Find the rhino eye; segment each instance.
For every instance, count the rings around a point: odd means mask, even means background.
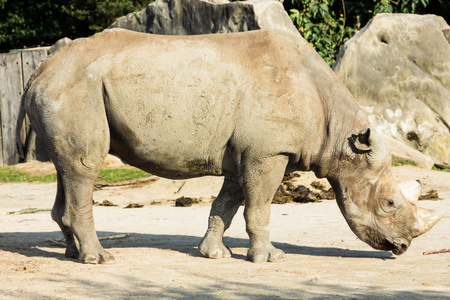
[[[396,209],[395,205],[395,201],[391,199],[387,199],[383,202],[382,209],[387,213],[389,213],[395,210]]]

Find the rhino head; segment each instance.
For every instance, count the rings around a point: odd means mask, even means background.
[[[416,207],[415,202],[421,190],[417,191],[417,183],[398,185],[391,172],[391,159],[390,154],[379,135],[367,128],[356,135],[352,135],[347,141],[347,147],[345,157],[339,165],[337,175],[329,180],[335,191],[339,207],[351,229],[360,239],[376,249],[391,251],[398,256],[405,252],[414,238],[428,231],[442,218],[443,214],[439,214],[434,211]]]

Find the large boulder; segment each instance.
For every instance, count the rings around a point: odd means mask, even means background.
[[[360,31],[344,45],[333,68],[337,75],[346,85],[358,101],[365,109],[373,125],[379,130],[430,156],[438,166],[450,168],[450,45],[447,39],[449,25],[440,17],[434,15],[380,14],[375,17]]]
[[[65,37],[58,40],[58,41],[49,48],[48,53],[49,55],[54,53],[63,47],[68,44],[72,41],[70,38]]]
[[[144,10],[129,14],[116,20],[109,28],[113,28],[118,27],[141,32],[170,35],[185,35],[218,33],[237,32],[268,28],[277,29],[283,29],[298,33],[298,32],[280,2],[269,0],[259,0],[239,2],[228,2],[227,0],[210,2],[199,0],[158,0],[149,4]]]

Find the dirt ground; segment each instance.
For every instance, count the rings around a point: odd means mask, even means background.
[[[318,203],[272,205],[271,232],[273,244],[287,253],[287,260],[279,263],[254,264],[245,260],[248,242],[241,208],[226,235],[225,242],[233,252],[232,258],[216,260],[203,258],[196,249],[206,229],[212,194],[217,195],[222,179],[209,177],[183,181],[160,179],[150,184],[127,187],[108,187],[94,192],[94,200],[100,203],[107,199],[118,206],[94,206],[97,235],[104,236],[131,233],[130,238],[102,241],[103,246],[116,257],[113,265],[86,265],[64,257],[64,248],[52,244],[47,240],[62,238],[58,226],[51,219],[49,210],[30,214],[10,214],[28,208],[51,209],[57,184],[0,184],[0,299],[136,299],[140,298],[175,299],[298,299],[302,298],[343,299],[450,299],[450,253],[423,255],[423,252],[450,248],[450,173],[419,169],[411,166],[394,167],[394,172],[399,180],[421,180],[423,194],[435,188],[443,200],[418,202],[420,206],[448,211],[445,217],[428,233],[414,240],[408,251],[399,257],[388,252],[376,251],[356,238],[347,225],[334,200],[324,200]],[[202,202],[189,207],[174,207],[175,199],[182,196],[203,197]],[[34,172],[46,172],[51,170],[51,165],[41,163],[21,166]],[[310,173],[302,173],[298,181],[306,185],[317,179]],[[144,204],[143,208],[123,209],[130,203]]]

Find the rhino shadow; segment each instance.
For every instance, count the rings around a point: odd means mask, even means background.
[[[55,231],[51,232],[9,232],[0,234],[0,250],[20,254],[29,257],[51,257],[62,260],[70,260],[65,257],[63,253],[63,247],[54,245],[48,240],[62,238],[61,232]],[[186,254],[193,257],[202,257],[197,247],[202,238],[198,236],[182,235],[152,234],[132,233],[130,237],[123,239],[100,241],[105,249],[130,248],[151,248],[174,251]],[[334,257],[359,258],[369,258],[386,260],[387,259],[396,259],[390,252],[363,250],[352,250],[335,247],[320,247],[304,246],[285,243],[273,242],[274,246],[281,249],[287,254],[293,254],[311,256]],[[228,237],[224,237],[224,243],[233,250],[233,248],[248,248],[249,243],[248,239]],[[98,231],[98,237],[123,234],[123,232]],[[245,255],[237,254],[232,254],[233,259],[246,259]],[[59,249],[62,251],[53,251],[42,248]]]

